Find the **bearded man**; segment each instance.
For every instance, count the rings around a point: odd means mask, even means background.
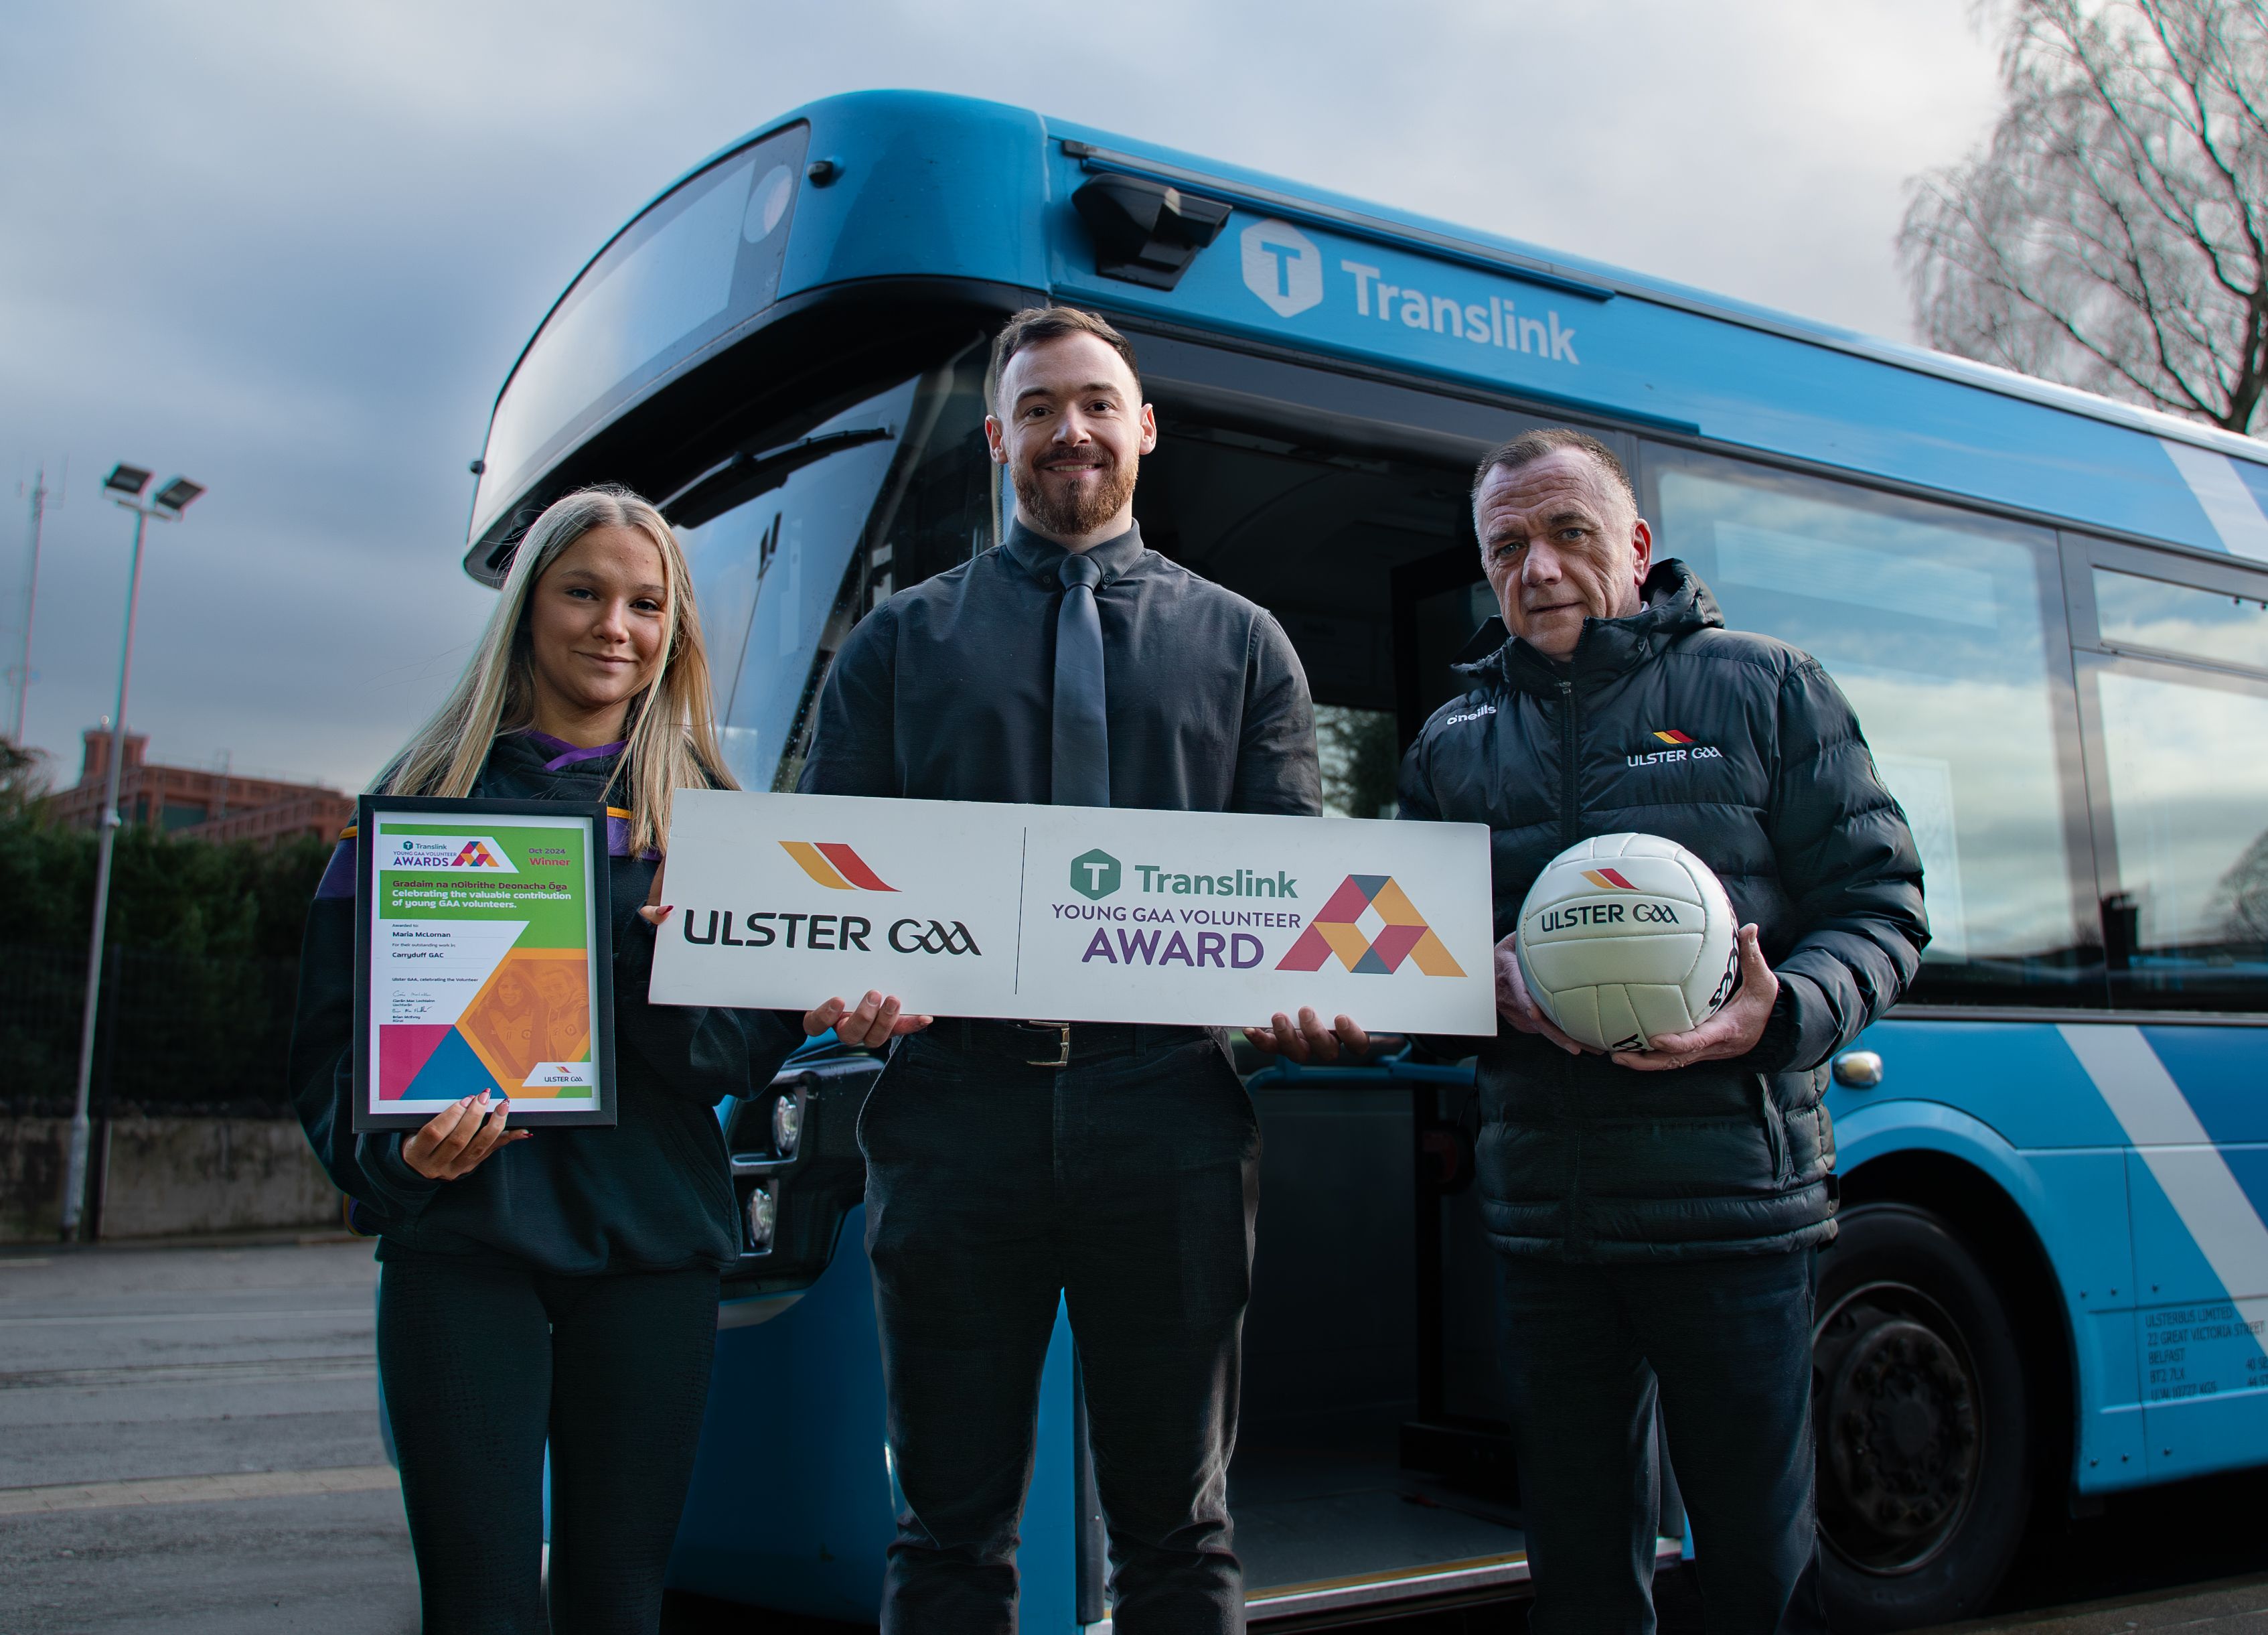
[[[885,1578],[884,1631],[1010,1631],[1015,1627],[1017,1524],[1032,1469],[1041,1370],[1061,1298],[1079,1347],[1095,1479],[1111,1544],[1115,1626],[1125,1635],[1241,1629],[1243,1592],[1226,1510],[1256,1195],[1257,1123],[1219,1032],[1195,1027],[906,1017],[873,991],[835,1026],[846,1041],[901,1040],[860,1116],[867,1218],[888,1403],[887,1443],[904,1501]],[[1003,545],[892,597],[857,626],[828,675],[799,789],[829,794],[1300,814],[1320,813],[1320,786],[1308,687],[1289,640],[1266,611],[1145,549],[1131,509],[1139,462],[1158,440],[1128,342],[1099,316],[1052,306],[1018,313],[996,337],[988,381],[987,440],[1014,484],[1014,521]],[[1278,1017],[1268,1044],[1298,1059],[1329,1060],[1365,1042],[1346,1017],[1327,1030],[1308,1010]]]

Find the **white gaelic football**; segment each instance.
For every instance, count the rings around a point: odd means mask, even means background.
[[[1737,923],[1725,889],[1711,867],[1683,846],[1659,836],[1622,832],[1583,840],[1559,854],[1543,871],[1521,907],[1517,950],[1529,995],[1565,1033],[1582,1044],[1606,1050],[1646,1049],[1650,1039],[1689,1030],[1713,1015],[1733,991],[1737,968]]]

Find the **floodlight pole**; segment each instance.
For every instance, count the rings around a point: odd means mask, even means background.
[[[116,702],[101,815],[87,976],[75,1099],[62,1205],[61,1236],[65,1242],[76,1238],[80,1224],[89,1156],[91,1082],[97,1032],[102,961],[105,950],[107,904],[116,833],[123,821],[118,809],[126,732],[126,711],[145,525],[148,519],[175,520],[179,513],[132,499],[114,497],[114,502],[136,514]]]

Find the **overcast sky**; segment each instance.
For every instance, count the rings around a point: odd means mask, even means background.
[[[1998,107],[1992,48],[1971,26],[1969,0],[1619,0],[1261,4],[1209,0],[1069,9],[871,0],[813,4],[393,0],[382,5],[90,4],[12,6],[0,54],[0,662],[17,663],[27,512],[16,485],[70,461],[68,495],[47,522],[26,736],[75,780],[79,733],[112,708],[131,520],[99,499],[99,478],[116,460],[190,475],[212,490],[179,526],[151,530],[129,719],[158,759],[359,785],[439,697],[491,600],[458,569],[476,454],[497,387],[540,316],[588,254],[657,189],[707,152],[800,102],[849,89],[903,86],[992,97],[1886,335],[1910,334],[1891,240],[1911,174],[1956,159],[1984,138]]]

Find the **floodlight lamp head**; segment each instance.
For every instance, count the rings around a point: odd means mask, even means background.
[[[107,491],[131,498],[138,498],[151,479],[152,474],[150,470],[123,463],[116,465],[105,480],[104,488]]]
[[[153,503],[162,510],[174,516],[180,515],[188,506],[205,491],[204,486],[184,477],[177,475],[162,487],[153,497]]]

